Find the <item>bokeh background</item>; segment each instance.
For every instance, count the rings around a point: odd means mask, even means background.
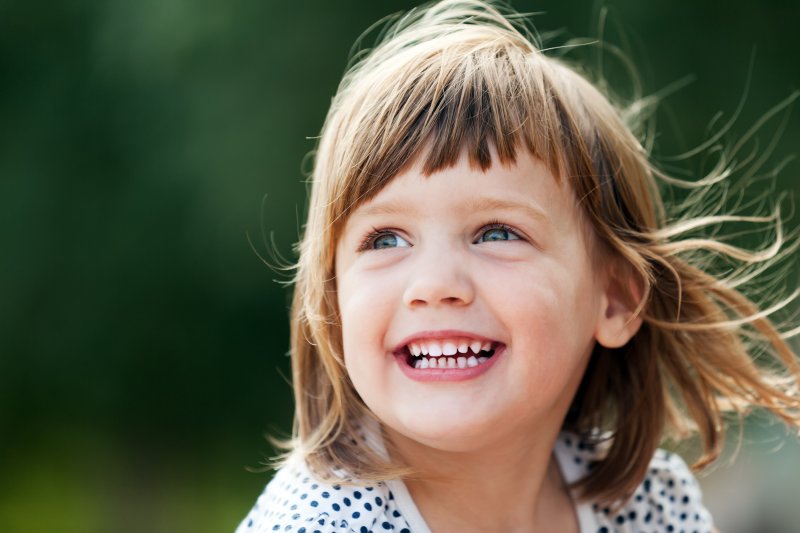
[[[311,150],[355,38],[378,18],[414,6],[409,1],[125,0],[0,1],[0,532],[232,532],[269,478],[269,472],[254,472],[273,451],[263,435],[285,435],[290,431],[292,403],[288,375],[288,274],[264,265],[291,261],[305,210],[304,155]],[[739,135],[800,85],[800,5],[797,1],[611,0],[607,2],[542,0],[512,2],[518,10],[542,12],[535,18],[541,31],[563,30],[554,45],[574,36],[596,36],[601,4],[608,9],[607,39],[622,47],[635,61],[648,94],[692,75],[694,81],[666,99],[659,110],[659,154],[675,154],[700,142],[718,111],[730,118],[745,93],[753,50],[752,79],[743,110],[732,131]],[[724,532],[800,532],[800,446],[778,426],[758,420],[746,426],[743,447],[734,466],[721,464],[702,479],[708,502]],[[790,116],[771,164],[800,151],[800,118]],[[800,164],[790,161],[778,178],[779,187],[798,197]],[[764,127],[763,147],[785,113]]]

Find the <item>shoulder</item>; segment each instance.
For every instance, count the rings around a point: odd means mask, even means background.
[[[409,532],[410,528],[397,507],[392,491],[384,484],[368,486],[354,486],[325,483],[317,479],[301,461],[293,460],[277,471],[257,500],[255,505],[237,528],[236,533],[247,533],[281,531],[289,531],[301,533],[326,532],[351,532],[391,530]]]
[[[695,531],[709,533],[713,530],[712,518],[702,502],[702,494],[698,483],[690,469],[679,455],[658,449],[651,460],[644,478],[628,501],[618,508],[603,507],[597,504],[589,504],[598,533],[650,530],[665,532]],[[571,458],[583,466],[583,475],[587,474],[592,463],[602,457],[602,451],[587,445],[583,445],[573,437],[570,443]]]
[[[650,464],[646,475],[629,500],[617,511],[594,506],[593,510],[601,516],[609,529],[627,524],[630,528],[655,527],[657,531],[675,532],[684,531],[696,531],[710,533],[713,529],[711,516],[703,504],[700,486],[689,468],[679,455],[661,450],[657,450]]]

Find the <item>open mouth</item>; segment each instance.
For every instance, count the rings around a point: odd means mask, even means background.
[[[407,365],[415,369],[460,369],[476,367],[485,363],[494,356],[502,344],[498,342],[464,338],[440,340],[422,340],[409,343],[402,348]]]

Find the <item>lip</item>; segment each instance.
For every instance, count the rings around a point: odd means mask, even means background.
[[[458,337],[464,337],[487,342],[499,343],[499,341],[477,334],[460,330],[438,330],[418,332],[407,337],[395,347],[393,354],[395,361],[406,376],[415,381],[428,382],[446,382],[464,381],[477,378],[487,372],[504,354],[506,347],[505,343],[500,343],[491,357],[483,363],[474,367],[458,368],[435,368],[419,369],[411,367],[407,362],[408,354],[404,351],[405,346],[418,340],[427,339],[431,340]]]
[[[457,337],[464,337],[482,341],[483,342],[498,342],[497,340],[473,333],[461,330],[454,330],[447,330],[425,331],[415,333],[405,338],[398,344],[394,347],[393,351],[395,354],[403,349],[407,345],[418,340],[427,339],[433,340],[440,339],[445,339]]]
[[[460,368],[437,368],[419,369],[411,367],[407,363],[407,355],[403,353],[395,353],[394,356],[396,362],[405,375],[416,381],[429,382],[456,381],[463,381],[473,379],[487,372],[505,352],[506,346],[502,344],[487,361],[474,367]]]

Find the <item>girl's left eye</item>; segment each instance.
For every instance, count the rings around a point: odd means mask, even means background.
[[[475,243],[499,241],[521,240],[520,236],[510,228],[503,224],[492,224],[482,229],[475,242]]]

